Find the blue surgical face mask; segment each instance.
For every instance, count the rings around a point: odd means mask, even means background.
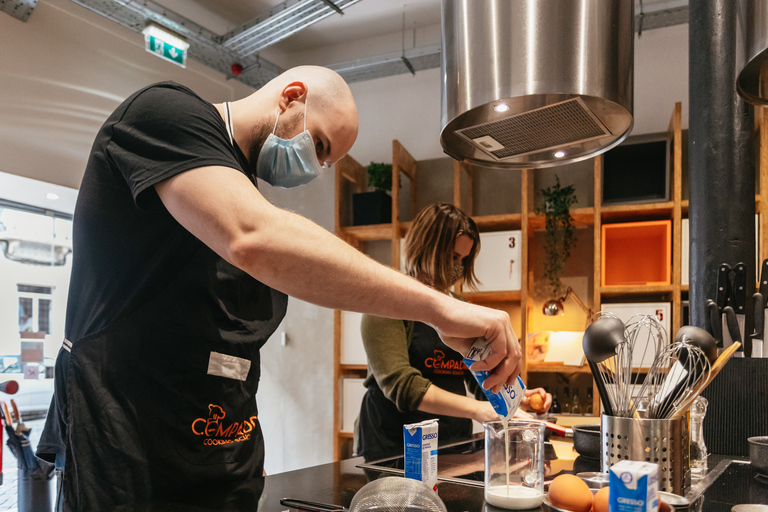
[[[307,103],[305,99],[304,131],[288,141],[278,137],[274,134],[280,114],[279,107],[273,132],[267,138],[258,156],[256,164],[256,173],[258,177],[275,187],[286,188],[292,188],[308,183],[320,174],[322,167],[317,156],[313,139],[306,127],[306,109]]]

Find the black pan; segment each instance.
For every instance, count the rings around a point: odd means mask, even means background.
[[[601,440],[600,425],[594,424],[583,424],[572,426],[574,449],[583,457],[598,460],[600,459],[600,450]]]

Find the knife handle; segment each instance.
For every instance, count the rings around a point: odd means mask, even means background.
[[[724,312],[726,316],[728,330],[731,338],[733,342],[741,342],[740,331],[736,314],[733,308],[729,306],[724,307]]]
[[[762,263],[761,268],[759,288],[759,292],[765,297],[768,296],[768,259],[764,259]]]
[[[730,284],[729,275],[732,268],[727,263],[723,263],[718,267],[716,298],[716,303],[721,312],[723,312],[723,308],[727,305],[728,299],[730,295]]]
[[[741,315],[745,314],[746,300],[747,291],[746,284],[746,267],[744,263],[740,262],[734,266],[734,280],[732,293],[733,307],[737,315]]]
[[[752,337],[761,340],[764,338],[764,320],[765,298],[762,293],[758,292],[753,295],[754,307],[754,332]]]
[[[717,304],[710,299],[707,302],[707,306],[709,321],[711,328],[711,332],[716,341],[718,347],[723,347],[722,326],[722,318]]]

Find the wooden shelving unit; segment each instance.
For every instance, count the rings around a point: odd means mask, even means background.
[[[688,203],[682,200],[682,149],[681,104],[677,103],[670,119],[668,135],[671,167],[671,200],[662,203],[610,205],[602,206],[602,156],[593,159],[594,206],[571,209],[575,227],[593,229],[594,247],[591,264],[593,272],[590,278],[593,284],[592,309],[599,312],[604,299],[625,299],[630,302],[650,296],[661,297],[672,304],[672,328],[675,333],[681,325],[681,295],[688,287],[681,285],[681,221],[687,215]],[[473,202],[475,170],[458,162],[453,162],[453,202],[472,216],[481,232],[521,230],[521,289],[497,292],[461,293],[472,302],[508,310],[519,309],[519,321],[513,320],[513,327],[523,345],[529,334],[529,303],[535,277],[529,268],[529,252],[534,233],[544,229],[544,216],[534,214],[534,170],[522,170],[520,211],[497,215],[475,216]],[[662,286],[601,286],[601,240],[603,224],[661,219],[672,221],[672,245],[671,284]],[[410,224],[399,220],[399,182],[403,175],[410,180],[410,212],[417,212],[417,163],[396,139],[393,143],[393,203],[391,223],[373,226],[342,226],[342,219],[348,218],[348,206],[339,200],[351,191],[363,191],[366,169],[348,156],[337,163],[336,184],[336,234],[358,248],[363,242],[388,239],[391,243],[391,265],[398,269],[400,264],[400,240],[405,234]],[[365,365],[340,365],[341,317],[337,310],[335,318],[334,453],[337,460],[350,454],[351,434],[340,431],[340,380],[346,376],[365,377]],[[589,366],[575,367],[552,363],[537,363],[524,366],[523,378],[527,380],[528,373],[590,374]],[[768,210],[768,195],[756,196],[756,209]],[[600,408],[597,389],[593,387],[593,409],[596,415]],[[768,148],[768,129],[760,132],[764,147]],[[768,116],[763,114],[760,127],[768,127]],[[762,190],[768,190],[768,178],[761,180]],[[766,229],[761,226],[761,236],[767,240]],[[761,159],[768,160],[765,152],[761,152]],[[523,346],[524,363],[526,352]]]

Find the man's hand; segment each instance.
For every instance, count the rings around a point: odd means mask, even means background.
[[[471,369],[475,371],[491,371],[490,375],[482,386],[498,394],[503,384],[513,385],[521,370],[522,354],[518,339],[512,328],[508,314],[502,311],[475,305],[447,297],[447,307],[444,313],[433,326],[440,336],[444,343],[465,356],[477,337],[484,337],[490,345],[490,355],[483,360],[473,364]]]

